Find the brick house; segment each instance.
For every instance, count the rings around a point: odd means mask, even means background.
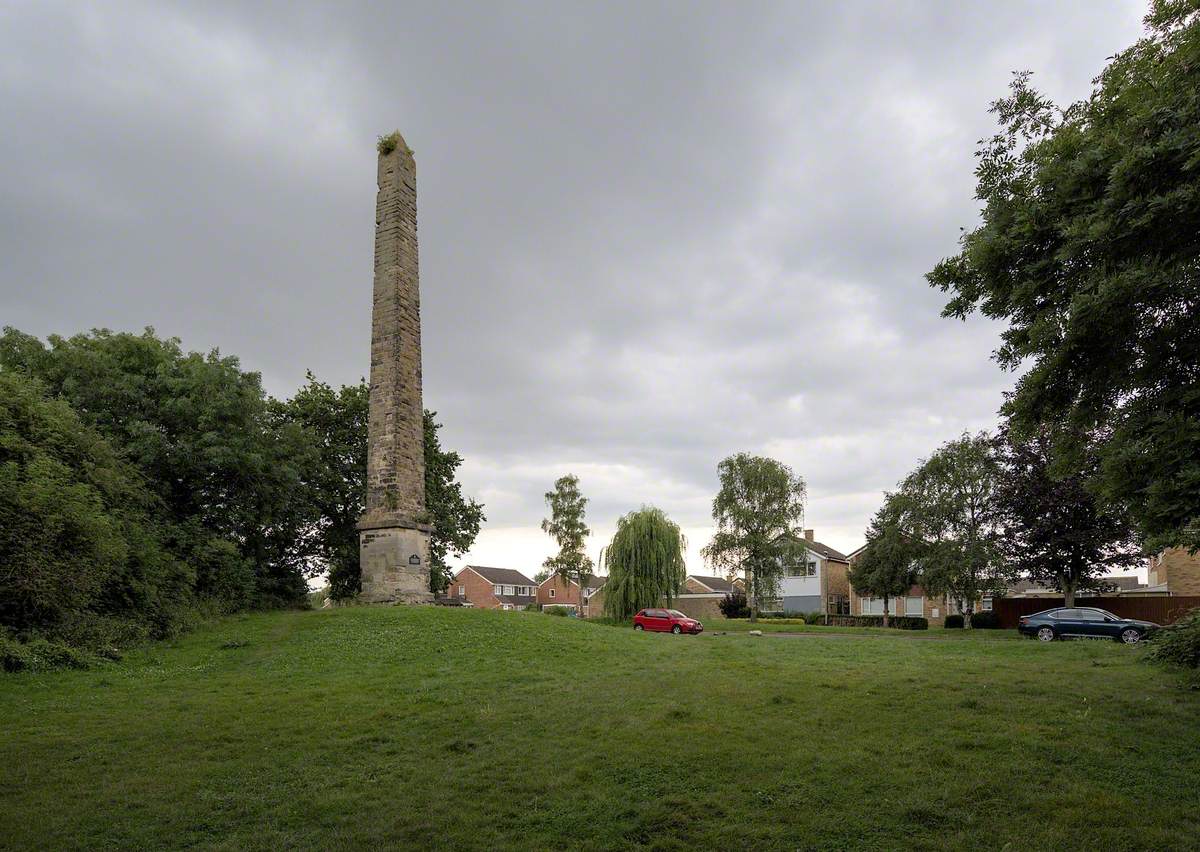
[[[921,585],[913,585],[905,595],[889,598],[888,603],[889,615],[926,617],[932,627],[943,625],[946,615],[963,613],[956,602],[943,595],[930,595]],[[881,598],[859,595],[851,586],[850,591],[850,615],[882,615],[884,602]],[[988,593],[974,603],[972,612],[986,612],[992,610],[992,596]],[[863,545],[848,556],[850,564],[854,565],[868,546]]]
[[[536,602],[536,583],[517,570],[480,566],[466,566],[456,574],[448,589],[450,596],[466,602],[475,607],[491,609],[518,610]]]
[[[1148,585],[1145,591],[1164,593],[1173,596],[1200,596],[1200,552],[1190,553],[1187,548],[1170,548],[1150,557],[1148,564]]]
[[[819,612],[836,615],[850,613],[850,591],[848,577],[849,557],[833,548],[816,540],[814,529],[805,529],[802,543],[804,547],[803,555],[786,565],[780,583],[780,599],[771,606],[764,605],[762,609],[779,609],[786,613]]]
[[[566,607],[574,610],[585,618],[599,617],[603,610],[603,586],[608,578],[589,574],[584,583],[582,607],[580,600],[580,585],[572,580],[569,584],[557,574],[552,574],[536,586],[536,601],[539,607],[554,606]]]

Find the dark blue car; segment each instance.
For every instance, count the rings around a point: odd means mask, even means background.
[[[1103,609],[1082,607],[1061,607],[1043,611],[1032,615],[1020,617],[1018,628],[1020,633],[1045,641],[1069,637],[1092,638],[1107,638],[1128,644],[1135,644],[1160,626],[1151,622],[1121,618]]]

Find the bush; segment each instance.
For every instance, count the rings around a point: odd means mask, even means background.
[[[569,608],[564,606],[548,605],[542,611],[550,616],[565,617],[569,616]]]
[[[743,593],[737,592],[733,592],[725,595],[718,605],[723,616],[730,619],[741,618],[748,618],[751,614],[746,597]]]
[[[1200,668],[1200,607],[1192,610],[1180,620],[1155,632],[1149,639],[1148,660],[1191,668]]]
[[[840,626],[852,626],[883,627],[883,616],[879,615],[856,616],[848,615],[829,616],[829,625]],[[889,616],[889,627],[904,630],[923,630],[928,629],[928,621],[925,617],[902,616]]]
[[[807,625],[820,625],[824,624],[825,614],[819,611],[814,611],[804,615],[804,620]]]
[[[972,628],[981,629],[999,629],[1000,626],[997,614],[993,611],[980,611],[972,614],[971,622]]]
[[[956,614],[954,615],[947,615],[944,621],[944,627],[948,629],[962,629],[964,626],[964,619],[962,615]]]
[[[41,638],[36,638],[26,642],[0,637],[0,668],[7,672],[33,671],[34,672],[68,668],[83,669],[88,667],[88,656],[68,646]]]

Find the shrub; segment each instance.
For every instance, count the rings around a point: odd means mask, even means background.
[[[850,615],[829,616],[829,624],[836,626],[856,626],[883,627],[883,616],[879,615],[854,616]],[[904,630],[923,630],[928,629],[928,621],[925,617],[903,616],[889,616],[889,627]]]
[[[743,593],[737,592],[733,592],[725,595],[718,605],[723,617],[732,619],[737,618],[748,618],[751,614],[746,597]]]
[[[378,138],[377,147],[379,154],[383,155],[387,155],[395,151],[399,144],[401,136],[398,130]]]
[[[997,614],[993,611],[980,611],[972,614],[971,622],[972,628],[981,629],[998,629],[1000,626]]]
[[[35,672],[69,668],[82,669],[88,667],[88,659],[86,655],[68,646],[41,638],[35,638],[27,642],[22,642],[6,638],[0,638],[0,668],[8,672],[31,671]]]
[[[1158,662],[1193,668],[1200,668],[1200,607],[1192,610],[1180,620],[1155,632],[1149,639],[1148,659]]]
[[[555,606],[551,605],[544,608],[543,612],[551,616],[564,617],[568,616],[569,614],[568,608],[563,606]]]
[[[964,626],[964,620],[963,615],[955,614],[953,615],[947,615],[944,621],[944,627],[948,629],[962,629]]]
[[[824,624],[825,613],[818,611],[814,611],[804,615],[804,620],[807,625],[819,625]]]

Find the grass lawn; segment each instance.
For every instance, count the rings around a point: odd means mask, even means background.
[[[0,676],[0,847],[9,848],[549,848],[763,848],[1194,849],[1200,836],[1200,694],[1183,690],[1174,676],[1136,661],[1142,651],[1113,643],[990,641],[943,635],[937,640],[656,635],[534,614],[424,608],[355,609],[238,616],[96,671]]]

